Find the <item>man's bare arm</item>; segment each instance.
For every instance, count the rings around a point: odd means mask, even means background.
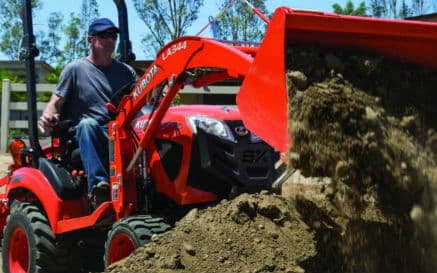
[[[43,111],[38,123],[39,128],[42,133],[49,132],[53,131],[53,126],[56,124],[59,119],[59,111],[64,103],[65,99],[55,94],[53,94],[50,99],[50,100]]]

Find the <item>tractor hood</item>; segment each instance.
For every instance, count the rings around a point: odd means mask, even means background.
[[[172,130],[188,126],[188,121],[186,120],[190,117],[198,116],[211,118],[223,121],[234,121],[241,120],[240,114],[238,108],[234,106],[200,105],[183,105],[170,107],[165,115],[158,131],[158,135],[162,134],[171,129]],[[152,108],[152,106],[146,105],[142,109],[137,118],[133,121],[132,126],[137,135],[141,137],[144,133],[144,129],[146,128]]]
[[[170,116],[175,116],[179,115],[184,116],[198,115],[210,117],[223,120],[239,120],[241,119],[239,111],[236,106],[228,106],[206,105],[185,105],[179,106],[171,107],[168,112],[164,119],[165,120]]]

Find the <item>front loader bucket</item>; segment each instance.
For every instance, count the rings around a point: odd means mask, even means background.
[[[364,17],[345,16],[328,13],[294,10],[290,8],[282,7],[276,10],[267,29],[266,34],[237,96],[237,103],[246,127],[256,134],[279,151],[283,152],[288,151],[292,144],[289,132],[288,115],[288,97],[285,76],[285,49],[294,45],[304,45],[320,47],[341,49],[358,52],[382,55],[386,57],[422,65],[433,69],[437,69],[437,24],[433,23],[413,21],[379,19]]]

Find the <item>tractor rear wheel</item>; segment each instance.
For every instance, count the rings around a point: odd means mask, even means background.
[[[56,238],[52,232],[47,219],[39,207],[29,203],[23,202],[24,203],[16,202],[11,205],[11,210],[4,229],[4,236],[2,240],[2,244],[3,272],[7,273],[11,272],[16,273],[60,272],[73,272],[69,262],[71,258],[68,252],[57,246]]]
[[[137,248],[150,242],[151,238],[153,234],[161,234],[168,230],[171,227],[165,223],[162,218],[155,218],[146,214],[145,216],[133,216],[121,219],[119,222],[114,223],[108,234],[107,240],[105,244],[105,253],[104,257],[105,267],[129,255]]]

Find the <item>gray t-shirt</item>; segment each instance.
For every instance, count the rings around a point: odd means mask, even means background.
[[[105,124],[110,121],[110,116],[106,104],[117,90],[136,79],[136,72],[129,66],[114,59],[110,66],[104,67],[100,67],[94,64],[85,58],[81,58],[70,63],[63,69],[54,93],[66,100],[60,113],[62,120],[69,119],[76,125],[81,119],[90,117],[95,119],[101,124]]]

